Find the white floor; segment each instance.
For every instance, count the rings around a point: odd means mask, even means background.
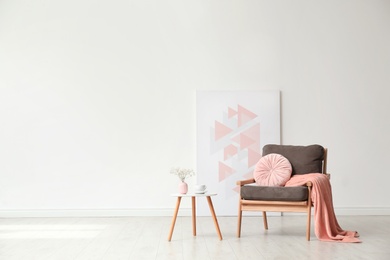
[[[171,221],[171,217],[137,217],[115,218],[12,218],[0,219],[0,260],[17,259],[25,260],[32,259],[46,260],[69,259],[200,259],[290,259],[363,259],[386,260],[390,259],[390,216],[342,216],[337,218],[344,229],[359,230],[363,244],[350,244],[318,241],[312,231],[312,242],[305,241],[305,216],[284,216],[282,217],[269,217],[269,231],[263,230],[261,217],[244,217],[242,225],[242,238],[236,238],[236,217],[218,217],[223,238],[222,242],[218,239],[212,219],[208,217],[199,217],[197,221],[197,237],[192,236],[191,217],[178,217],[171,243],[167,241],[168,233]]]

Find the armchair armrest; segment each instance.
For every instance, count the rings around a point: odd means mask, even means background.
[[[255,180],[252,178],[250,179],[238,181],[236,183],[237,185],[242,186],[248,184],[255,183]]]

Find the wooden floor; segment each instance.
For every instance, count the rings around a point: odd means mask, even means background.
[[[218,238],[211,217],[198,217],[197,224],[197,237],[192,236],[191,217],[178,217],[171,242],[167,241],[171,218],[167,217],[88,218],[12,218],[0,219],[0,260],[17,259],[25,260],[32,259],[43,260],[78,259],[136,259],[220,259],[224,260],[235,259],[356,259],[390,260],[390,216],[338,216],[339,223],[344,229],[359,230],[363,244],[350,244],[318,241],[312,231],[312,242],[305,241],[305,216],[284,216],[282,217],[269,217],[269,231],[263,230],[261,217],[244,217],[242,225],[242,238],[236,238],[236,227],[237,217],[218,217],[223,238],[220,242]]]

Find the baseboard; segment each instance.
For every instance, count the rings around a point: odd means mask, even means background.
[[[156,216],[172,216],[175,209],[167,208],[163,209],[159,208],[160,209],[59,209],[31,210],[0,210],[0,218],[7,218],[30,217],[126,217],[149,216],[151,217]],[[191,208],[180,208],[178,216],[191,216]]]
[[[383,216],[390,215],[390,208],[388,207],[336,207],[335,210],[335,214],[338,216]],[[283,215],[295,215],[299,214],[301,215],[305,215],[305,213],[283,213]],[[314,211],[312,208],[312,213],[313,215]]]
[[[144,216],[148,217],[161,216],[167,216],[172,217],[174,209],[172,208],[159,208],[157,209],[62,209],[60,210],[56,209],[34,210],[0,210],[0,218],[36,217],[131,217]],[[336,215],[354,216],[357,215],[366,216],[373,215],[390,215],[390,207],[341,207],[339,208],[335,208]],[[180,208],[178,216],[191,216],[191,208]],[[259,212],[244,212],[244,214],[249,216],[254,215],[259,215]],[[280,216],[280,213],[274,213],[270,212],[266,215],[273,216]],[[298,215],[302,213],[284,213],[284,215]]]
[[[336,207],[335,210],[336,215],[344,215],[348,216],[359,215],[363,216],[366,215],[368,216],[373,215],[390,215],[390,207]]]

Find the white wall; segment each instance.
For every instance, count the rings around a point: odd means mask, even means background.
[[[282,94],[282,143],[287,144],[321,144],[329,148],[329,170],[332,174],[335,207],[339,212],[349,214],[390,214],[388,161],[390,142],[389,132],[390,88],[390,2],[385,0],[281,1],[244,1],[222,0],[184,1],[180,0],[54,1],[32,1],[2,0],[0,7],[0,216],[37,215],[171,214],[175,199],[168,195],[177,190],[178,178],[169,174],[171,166],[196,167],[195,112],[195,90],[236,90],[279,89]]]

